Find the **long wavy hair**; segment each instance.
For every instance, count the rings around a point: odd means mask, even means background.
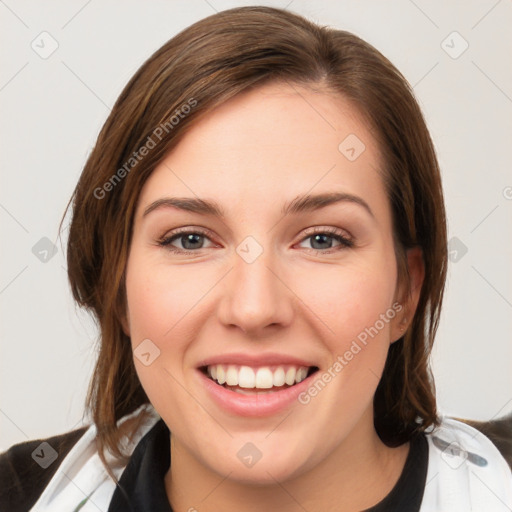
[[[434,385],[429,366],[429,358],[438,324],[445,282],[447,261],[445,211],[440,174],[433,144],[420,109],[408,82],[389,60],[368,43],[348,32],[318,25],[299,15],[281,9],[254,6],[225,10],[195,23],[168,41],[145,62],[126,85],[103,126],[68,205],[72,212],[67,249],[68,275],[73,295],[77,303],[93,313],[100,330],[97,360],[85,404],[97,428],[98,451],[105,466],[104,449],[125,462],[127,457],[120,448],[119,419],[149,401],[136,375],[130,341],[122,330],[122,319],[126,309],[125,269],[129,252],[134,212],[142,186],[155,168],[190,128],[215,107],[243,92],[273,81],[301,85],[339,95],[351,101],[366,121],[379,145],[383,159],[383,180],[392,210],[393,232],[399,279],[407,283],[406,249],[421,246],[425,268],[425,278],[416,312],[407,330],[399,341],[391,345],[383,374],[374,398],[375,428],[382,440],[390,446],[404,443],[416,433],[438,423]]]

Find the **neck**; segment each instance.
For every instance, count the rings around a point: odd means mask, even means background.
[[[225,512],[275,510],[282,512],[339,510],[346,512],[356,512],[371,507],[383,499],[392,489],[400,477],[409,449],[409,442],[396,448],[390,448],[383,444],[375,431],[372,422],[367,429],[356,426],[348,437],[326,458],[311,469],[286,480],[257,485],[233,480],[228,476],[219,474],[204,465],[183,445],[171,435],[171,467],[165,477],[167,495],[175,512],[193,511],[210,512],[221,510]]]

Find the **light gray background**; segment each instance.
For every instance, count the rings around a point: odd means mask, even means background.
[[[83,404],[95,354],[95,325],[84,313],[76,312],[68,288],[62,243],[56,240],[59,222],[87,156],[111,107],[127,81],[148,56],[176,33],[197,20],[221,10],[254,2],[214,0],[174,1],[88,1],[48,2],[0,0],[1,42],[0,104],[2,112],[0,215],[1,235],[0,296],[1,331],[0,390],[0,450],[23,440],[53,435],[78,427],[82,421]],[[434,367],[440,407],[443,413],[486,420],[512,411],[512,267],[512,193],[511,152],[512,134],[511,1],[469,1],[282,1],[262,2],[271,6],[286,7],[321,23],[349,30],[369,41],[393,62],[412,84],[423,109],[435,143],[442,168],[449,222],[452,253],[444,312],[434,355]],[[44,263],[44,245],[31,250],[44,236],[57,243],[58,252]],[[51,49],[52,37],[59,47],[46,59],[31,48],[32,43],[41,52]],[[470,47],[459,55],[466,41]]]

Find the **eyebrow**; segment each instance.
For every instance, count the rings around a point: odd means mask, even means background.
[[[307,194],[298,196],[288,203],[284,205],[281,211],[282,215],[296,214],[306,212],[315,211],[333,204],[344,202],[349,202],[361,206],[373,217],[375,217],[369,205],[361,197],[346,193],[338,192],[333,192],[314,195]],[[150,212],[163,207],[168,207],[216,217],[225,218],[225,212],[215,201],[204,199],[190,198],[164,197],[153,202],[144,210],[143,217],[147,216]]]

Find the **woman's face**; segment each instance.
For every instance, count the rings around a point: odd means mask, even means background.
[[[152,404],[170,428],[174,445],[204,468],[240,481],[275,482],[299,475],[323,461],[362,449],[375,439],[372,403],[390,344],[401,336],[399,323],[405,313],[398,292],[390,207],[379,171],[382,165],[376,142],[356,110],[341,97],[283,84],[270,84],[228,101],[195,125],[152,174],[142,189],[136,213],[126,279],[128,306],[126,329],[131,338],[138,376]],[[217,383],[207,373],[211,372],[221,383],[224,375],[231,387]],[[213,203],[223,216],[204,206]],[[327,200],[313,200],[327,194]]]

